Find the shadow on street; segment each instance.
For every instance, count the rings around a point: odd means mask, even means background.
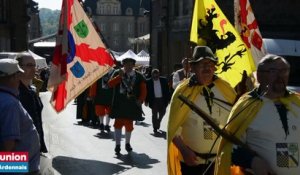
[[[53,168],[58,172],[61,174],[66,175],[77,175],[88,174],[107,175],[118,174],[127,170],[129,168],[114,164],[100,161],[79,159],[70,157],[60,156],[56,156],[58,157],[53,158],[52,163]]]
[[[142,169],[148,169],[153,167],[152,164],[155,164],[160,162],[160,161],[156,159],[150,158],[147,154],[143,153],[130,152],[130,153],[125,155],[121,154],[115,157],[123,162],[117,164],[124,165],[128,165],[132,167],[136,167]]]

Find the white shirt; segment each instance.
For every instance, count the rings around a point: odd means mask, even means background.
[[[251,123],[246,132],[246,140],[247,144],[263,158],[268,162],[272,169],[276,174],[281,175],[300,175],[299,158],[300,134],[300,108],[292,104],[291,105],[292,111],[294,111],[297,116],[295,116],[292,112],[288,111],[287,118],[289,134],[287,136],[284,130],[279,114],[272,100],[263,97],[264,104],[263,106],[252,123]]]
[[[162,91],[161,86],[159,78],[158,80],[153,80],[154,88],[154,92],[155,98],[161,98],[162,96]]]
[[[184,143],[194,151],[200,153],[209,153],[211,148],[213,145],[217,137],[212,127],[205,122],[199,115],[192,111],[190,111],[189,115],[184,123],[181,128],[181,135]],[[215,100],[213,100],[212,111],[211,118],[212,116],[222,129],[227,120],[231,107]],[[200,95],[199,94],[194,103],[200,107],[203,111],[209,115],[210,113],[205,100],[204,96]],[[222,100],[226,101],[220,91],[215,87],[210,90],[214,93],[214,97]],[[218,141],[212,149],[211,153],[217,153]],[[198,163],[204,163],[204,160],[199,159]],[[224,107],[220,107],[221,104]]]
[[[182,69],[181,69],[177,71],[173,74],[172,81],[173,84],[172,85],[173,89],[177,89],[176,88],[181,82],[187,78],[189,78],[191,74],[190,72],[185,72],[187,71],[183,69],[183,70],[185,77],[184,79],[180,80],[179,71],[182,71]]]

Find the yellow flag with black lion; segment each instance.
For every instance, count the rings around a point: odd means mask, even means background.
[[[218,61],[216,74],[230,83],[231,86],[234,87],[241,81],[243,74],[246,70],[247,75],[249,75],[256,70],[254,61],[250,52],[242,40],[240,36],[233,26],[226,17],[221,10],[214,0],[195,0],[192,22],[191,30],[190,35],[190,41],[198,45],[205,45],[211,48],[214,53],[218,58]]]

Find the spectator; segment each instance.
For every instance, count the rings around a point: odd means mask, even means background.
[[[19,66],[24,70],[24,72],[21,76],[21,80],[19,88],[19,94],[20,100],[23,106],[27,111],[31,117],[36,128],[39,134],[41,148],[40,152],[46,153],[48,152],[44,139],[44,135],[42,117],[42,112],[43,106],[42,102],[40,98],[37,94],[37,89],[32,83],[35,76],[36,70],[36,63],[34,59],[29,52],[23,52],[18,54],[17,55],[15,59],[19,62]]]
[[[29,114],[23,107],[18,98],[18,89],[20,81],[20,76],[24,71],[19,66],[17,61],[13,59],[0,59],[0,109],[1,113],[0,118],[0,151],[17,152],[28,152],[29,158],[28,157],[29,163],[29,170],[30,174],[39,174],[40,156],[40,149],[39,138],[38,133]]]

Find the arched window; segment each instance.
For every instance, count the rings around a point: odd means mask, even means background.
[[[146,10],[144,8],[140,8],[139,13],[139,15],[144,16],[144,12]]]
[[[126,15],[133,15],[133,11],[132,8],[127,8],[126,11]]]
[[[107,13],[108,14],[112,14],[111,10],[111,6],[109,5],[107,5],[107,11],[106,9]]]

